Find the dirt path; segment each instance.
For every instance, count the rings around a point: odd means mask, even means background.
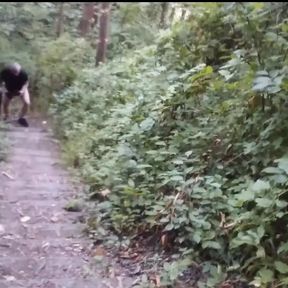
[[[120,284],[119,279],[104,279],[93,271],[91,271],[91,258],[88,251],[89,243],[82,234],[82,226],[77,220],[79,213],[66,212],[63,208],[77,191],[69,181],[68,173],[58,164],[59,158],[57,147],[50,133],[41,127],[37,127],[32,123],[32,128],[10,127],[8,134],[10,150],[7,162],[1,165],[0,176],[0,288],[18,288],[22,287],[29,288],[109,288],[113,287],[126,288],[131,287],[129,280]]]

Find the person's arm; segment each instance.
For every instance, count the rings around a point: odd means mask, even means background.
[[[25,89],[28,89],[29,83],[28,79],[25,84],[23,86],[20,92],[24,92]]]
[[[20,89],[20,93],[24,93],[25,89],[28,89],[29,83],[29,81],[27,73],[25,71],[24,78],[25,84],[23,85],[21,91]]]

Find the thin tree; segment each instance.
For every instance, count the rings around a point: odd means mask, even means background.
[[[85,2],[83,5],[83,12],[82,17],[79,24],[79,30],[80,36],[84,37],[89,33],[92,26],[92,24],[94,21],[94,16],[95,10],[94,12],[95,7],[95,3],[93,2]]]
[[[99,17],[100,9],[100,3],[95,3],[94,7],[94,11],[93,20],[91,26],[91,28],[95,28],[93,27],[98,26]]]
[[[171,12],[169,16],[169,23],[172,24],[174,20],[175,14],[176,11],[174,10],[176,10],[174,5],[171,10]]]
[[[62,36],[61,35],[64,31],[64,2],[60,2],[59,5],[58,15],[57,19],[56,32],[56,36],[58,37]]]
[[[163,29],[164,28],[166,28],[167,22],[167,17],[169,9],[169,2],[162,2],[161,5],[161,13],[159,27]]]
[[[104,63],[106,58],[106,54],[108,41],[108,30],[109,20],[110,6],[110,2],[101,2],[100,11],[99,32],[99,36],[97,49],[96,60],[96,65],[97,67],[100,63]]]
[[[182,8],[180,20],[183,21],[185,20],[185,18],[187,11],[185,8]]]

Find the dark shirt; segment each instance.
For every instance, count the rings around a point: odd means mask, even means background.
[[[21,90],[24,85],[28,80],[28,75],[25,70],[21,70],[19,74],[17,76],[12,73],[8,68],[4,68],[1,73],[0,78],[1,76],[1,82],[2,80],[5,84],[6,89],[10,92],[17,92]]]

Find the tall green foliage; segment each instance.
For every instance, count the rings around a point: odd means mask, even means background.
[[[104,201],[98,201],[95,210],[102,227],[132,236],[136,233],[148,233],[159,239],[167,234],[171,245],[181,252],[197,258],[212,274],[205,287],[213,287],[229,275],[241,272],[256,285],[266,287],[272,283],[284,286],[288,278],[287,260],[285,254],[287,243],[287,216],[286,190],[288,178],[286,166],[287,158],[287,112],[283,105],[287,88],[286,49],[287,41],[285,13],[282,6],[269,3],[210,3],[193,5],[189,20],[175,25],[171,31],[162,31],[155,45],[132,52],[124,58],[115,59],[96,71],[88,70],[58,97],[52,111],[56,119],[64,128],[63,137],[69,158],[81,172],[91,189],[91,197],[106,188],[110,192]],[[176,280],[167,271],[162,280],[170,283]],[[221,266],[221,273],[215,268]]]

